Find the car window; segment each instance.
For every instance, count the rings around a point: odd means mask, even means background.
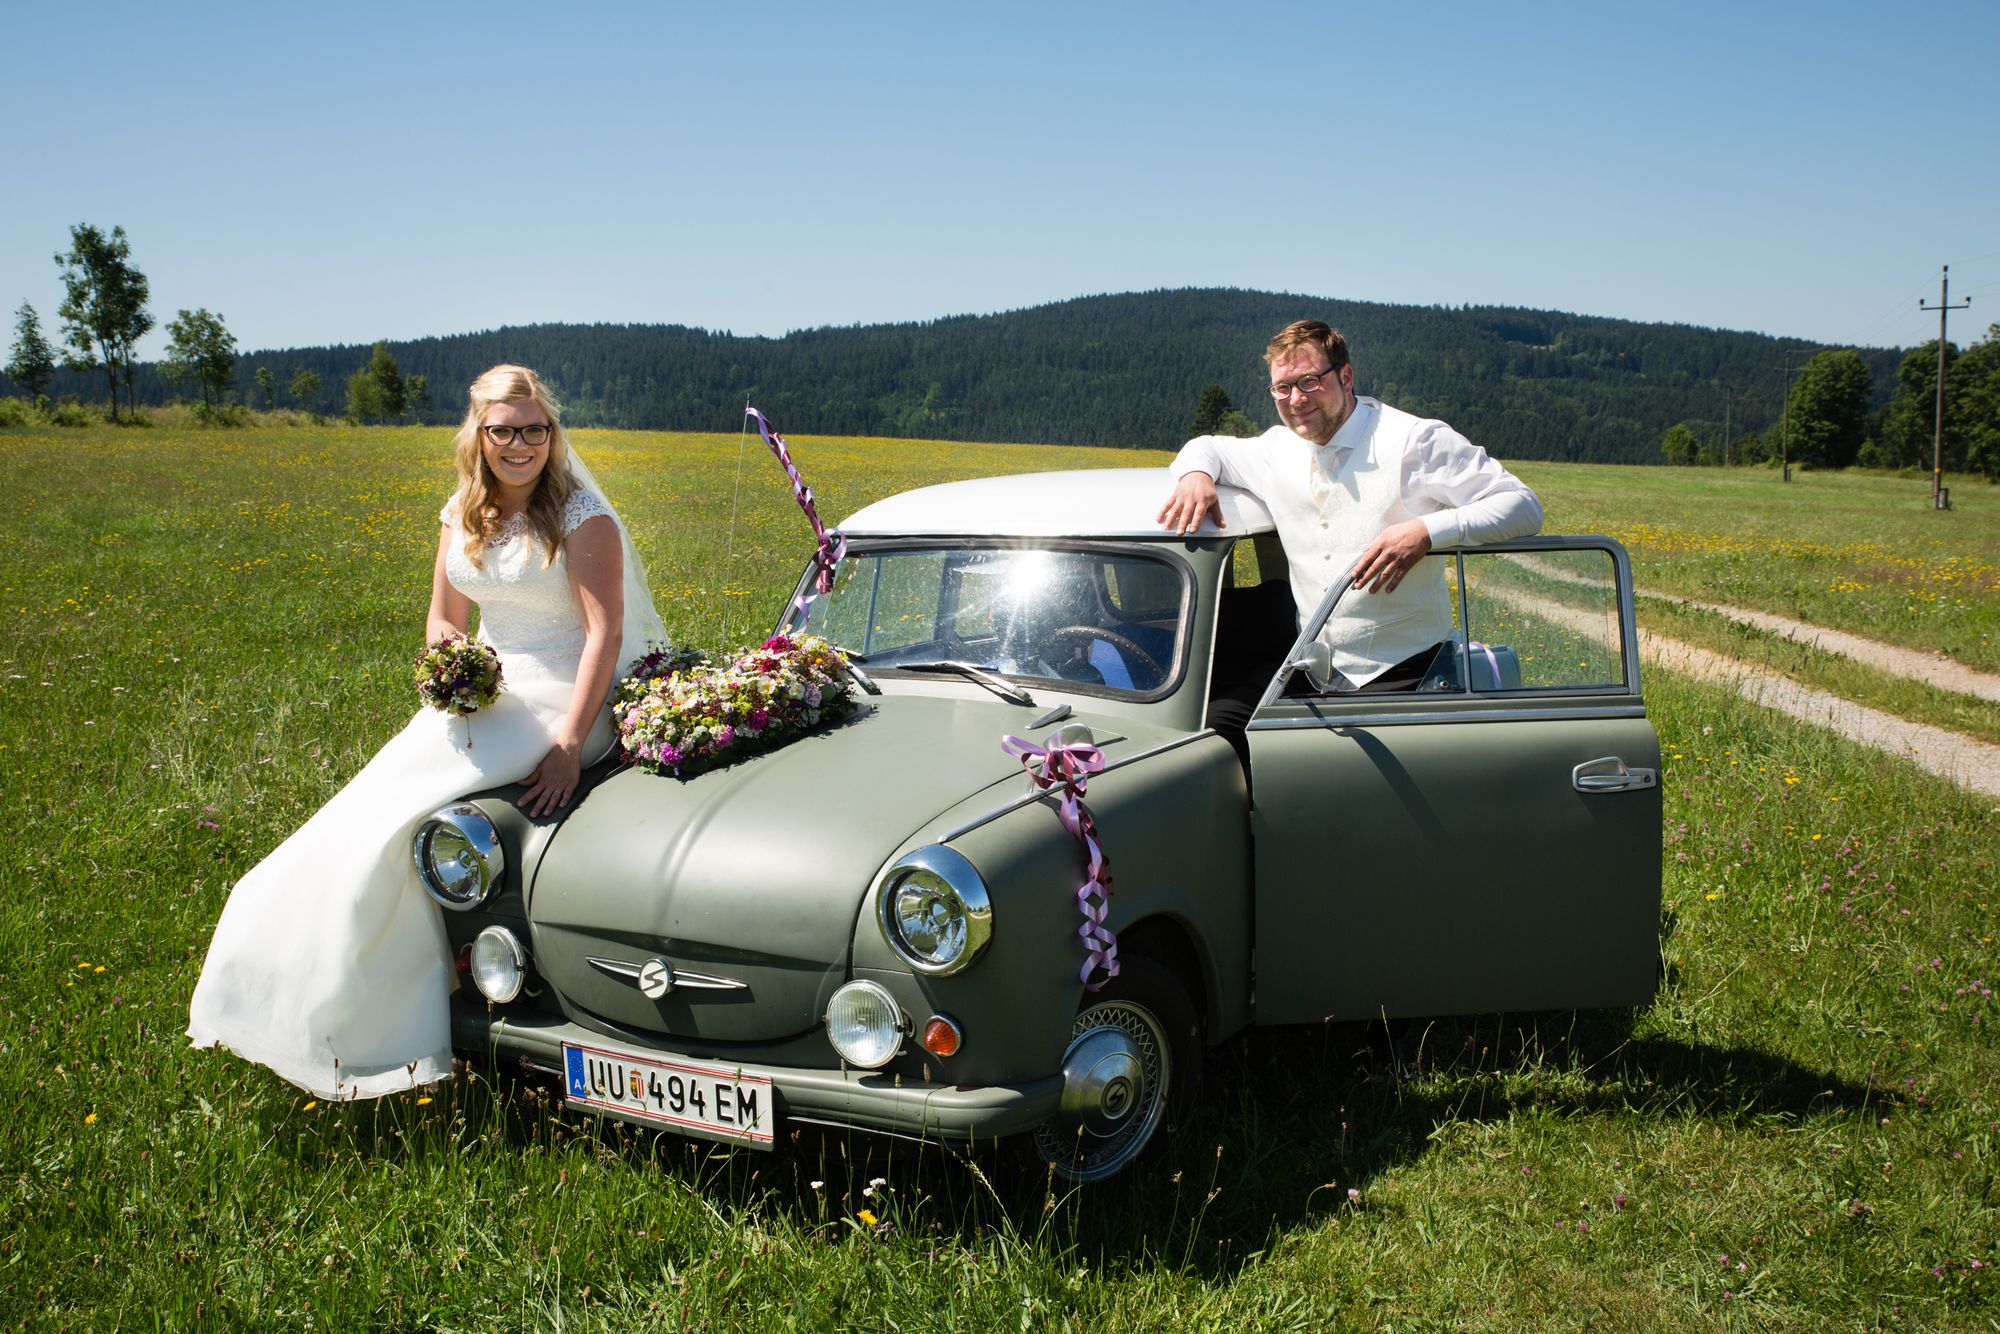
[[[1615,566],[1608,550],[1577,549],[1530,552],[1463,553],[1465,625],[1456,645],[1471,661],[1470,689],[1564,690],[1625,686],[1624,654]]]
[[[1010,676],[1068,682],[1090,689],[1143,694],[1161,689],[1172,679],[1180,654],[1186,596],[1184,571],[1172,562],[1118,552],[999,547],[991,548],[899,548],[852,553],[842,564],[833,592],[813,601],[804,627],[862,655],[871,670],[945,660],[969,662]]]
[[[913,552],[897,562],[847,561],[840,565],[833,594],[814,601],[812,630],[840,644],[856,647],[870,643],[878,652],[928,643],[935,639],[937,591],[945,560],[940,552]]]
[[[1369,597],[1352,588],[1336,603],[1318,637],[1332,653],[1333,668],[1325,694],[1375,693],[1393,676],[1371,684],[1364,674],[1389,662],[1416,664],[1415,692],[1470,694],[1611,690],[1627,687],[1617,563],[1610,549],[1569,546],[1538,551],[1467,551],[1426,558],[1407,577],[1418,597],[1405,597],[1394,622],[1385,624]],[[1434,644],[1437,652],[1424,666],[1423,655]],[[1407,676],[1400,689],[1413,687]]]

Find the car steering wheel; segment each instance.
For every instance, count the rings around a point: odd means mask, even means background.
[[[1109,643],[1150,672],[1156,682],[1165,680],[1166,674],[1158,662],[1132,639],[1118,632],[1100,627],[1081,625],[1071,625],[1052,629],[1046,633],[1051,640],[1070,639],[1100,639]]]

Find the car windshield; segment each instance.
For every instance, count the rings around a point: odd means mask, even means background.
[[[833,592],[813,600],[803,629],[826,637],[863,659],[871,671],[940,662],[966,663],[1014,678],[1068,683],[1075,689],[1144,695],[1159,691],[1174,678],[1184,632],[1185,578],[1178,564],[1123,552],[1034,548],[900,547],[852,552],[841,564]]]

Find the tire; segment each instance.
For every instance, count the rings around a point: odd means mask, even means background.
[[[1039,1158],[1059,1177],[1074,1183],[1092,1183],[1111,1178],[1159,1143],[1170,1113],[1188,1106],[1200,1064],[1200,1027],[1190,998],[1167,970],[1149,958],[1137,957],[1122,961],[1121,973],[1099,992],[1085,994],[1063,1060],[1067,1075],[1073,1060],[1090,1053],[1089,1044],[1110,1046],[1115,1086],[1080,1112],[1067,1109],[1032,1133]],[[1136,1062],[1127,1062],[1126,1053],[1136,1054]]]

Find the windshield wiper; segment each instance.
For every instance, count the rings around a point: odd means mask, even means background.
[[[882,692],[871,676],[858,665],[865,660],[864,655],[846,649],[836,644],[834,647],[842,654],[844,669],[867,695],[878,695]]]
[[[897,663],[893,666],[898,670],[914,672],[947,673],[962,675],[983,685],[1015,703],[1032,707],[1036,702],[1028,693],[995,675],[985,667],[957,660],[941,660],[927,663]]]

